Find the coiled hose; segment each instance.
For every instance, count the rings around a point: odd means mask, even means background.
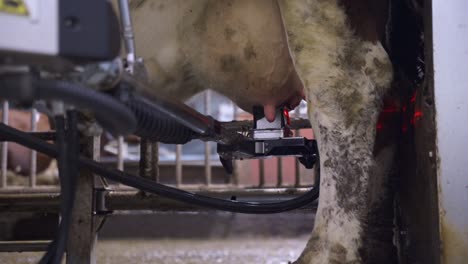
[[[170,144],[184,144],[190,141],[196,137],[196,133],[190,129],[182,125],[174,119],[167,116],[156,108],[148,101],[141,97],[137,96],[133,96],[124,102],[124,103],[133,113],[137,119],[137,125],[134,134],[141,137],[160,142]]]

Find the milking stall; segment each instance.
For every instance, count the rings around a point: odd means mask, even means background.
[[[468,179],[465,168],[468,159],[462,152],[468,148],[468,103],[468,73],[468,2],[464,0],[257,0],[204,1],[190,0],[0,0],[0,100],[1,104],[0,145],[0,263],[278,263],[319,264],[356,263],[451,264],[468,263]]]

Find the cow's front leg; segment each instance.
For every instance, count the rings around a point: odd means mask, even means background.
[[[369,258],[373,253],[369,252],[369,228],[374,210],[383,204],[385,192],[383,192],[387,173],[377,169],[376,160],[373,153],[376,133],[376,125],[383,95],[390,86],[392,75],[392,68],[387,55],[380,43],[364,40],[355,35],[351,29],[344,9],[337,0],[324,0],[320,1],[279,1],[290,48],[298,74],[303,82],[309,107],[309,115],[319,147],[321,171],[320,196],[315,225],[312,236],[297,263],[374,263]]]

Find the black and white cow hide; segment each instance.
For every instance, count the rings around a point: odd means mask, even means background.
[[[297,263],[393,263],[393,251],[390,230],[381,225],[380,210],[387,203],[386,188],[394,147],[390,144],[375,152],[376,126],[384,95],[389,91],[393,74],[391,62],[381,43],[384,34],[388,0],[231,0],[214,1],[204,0],[133,0],[131,4],[136,36],[137,54],[143,57],[155,92],[176,95],[183,100],[204,89],[209,88],[225,94],[246,110],[251,110],[253,105],[263,105],[267,118],[272,119],[275,107],[285,104],[296,106],[304,95],[309,105],[308,114],[319,145],[321,172],[319,205],[312,236]]]

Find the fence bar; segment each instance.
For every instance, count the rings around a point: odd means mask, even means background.
[[[230,180],[232,184],[233,182],[235,186],[239,186],[240,182],[239,181],[239,163],[237,160],[233,160],[233,172]],[[236,120],[239,114],[239,109],[236,104],[232,102],[233,110],[233,120]]]
[[[189,204],[180,202],[170,199],[155,195],[141,195],[139,191],[134,189],[128,189],[126,190],[110,190],[106,195],[104,207],[108,210],[123,210],[127,211],[142,210],[172,211],[183,210],[193,210],[194,206]],[[307,192],[309,188],[268,188],[234,189],[227,185],[220,187],[216,184],[214,188],[206,188],[193,190],[194,193],[219,198],[228,199],[235,195],[239,201],[270,202],[274,202],[296,197]],[[53,192],[16,194],[18,193],[6,194],[0,194],[0,210],[3,212],[49,212],[51,213],[58,212],[60,208],[60,194],[57,189]],[[184,185],[184,189],[188,189],[188,185]],[[208,207],[203,210],[211,210]]]
[[[301,165],[298,158],[295,158],[294,161],[295,168],[294,173],[294,187],[298,187],[301,186]],[[299,107],[296,107],[296,109],[294,109],[294,116],[295,118],[299,118]],[[301,135],[301,131],[298,129],[297,128],[294,132],[294,136],[298,137]]]
[[[264,187],[265,183],[265,168],[264,159],[260,159],[259,162],[259,187]]]
[[[300,173],[300,167],[301,165],[298,159],[295,159],[295,179],[294,186],[297,187],[301,186]]]
[[[182,183],[182,145],[176,145],[176,186],[178,186],[179,187]]]
[[[124,158],[126,150],[125,144],[123,136],[118,136],[117,142],[118,144],[118,156],[117,169],[123,171],[124,169]]]
[[[7,143],[6,141],[1,143],[1,173],[0,178],[1,176],[0,183],[0,187],[2,188],[6,188],[7,186],[7,171],[8,151],[8,141]],[[2,122],[7,125],[8,125],[9,108],[9,104],[8,101],[4,101],[2,107]]]
[[[204,162],[205,170],[205,181],[206,185],[211,185],[212,174],[211,165],[211,146],[210,142],[205,142],[205,164]],[[204,95],[204,110],[206,115],[211,115],[211,98],[212,98],[210,90],[207,90]]]
[[[31,150],[30,161],[30,169],[29,186],[32,187],[36,187],[37,166],[37,153],[35,150]],[[35,108],[31,108],[31,115],[30,122],[31,132],[36,132],[37,130],[37,124],[38,112]]]
[[[151,142],[151,158],[152,156],[151,163],[151,178],[157,182],[161,181],[160,180],[159,175],[159,143],[157,142]]]
[[[45,251],[51,241],[49,240],[39,240],[37,241],[0,241],[0,252],[28,252]]]
[[[277,187],[281,187],[283,184],[283,158],[279,157],[278,159],[277,157]]]
[[[40,212],[44,213],[49,212],[53,212],[58,213],[60,210],[60,193],[57,189],[52,191],[40,193],[31,191],[32,192],[17,193],[19,192],[4,193],[0,193],[0,210],[2,213],[11,212]],[[35,188],[34,191],[38,191]]]
[[[206,185],[211,185],[212,174],[211,161],[211,146],[210,142],[205,142],[205,158],[204,165],[205,169],[204,173],[205,177],[205,181]]]
[[[142,138],[140,142],[140,160],[139,167],[140,171],[139,173],[141,177],[144,177],[155,181],[159,181],[159,176],[158,159],[159,161],[158,152],[158,143]]]

